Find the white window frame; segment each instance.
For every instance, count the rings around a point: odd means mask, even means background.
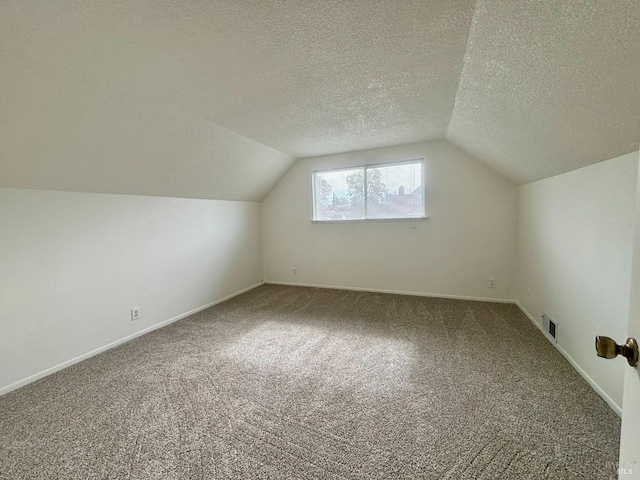
[[[348,223],[371,222],[382,222],[409,221],[424,220],[428,218],[426,207],[426,163],[424,158],[417,158],[408,160],[349,166],[345,167],[321,169],[312,171],[312,186],[311,184],[312,206],[311,219],[312,223]],[[413,164],[421,163],[421,192],[422,214],[418,216],[408,217],[368,218],[367,217],[367,169]],[[316,177],[317,173],[335,172],[358,169],[363,169],[364,185],[364,209],[365,217],[361,218],[347,219],[332,219],[322,220],[316,219]]]

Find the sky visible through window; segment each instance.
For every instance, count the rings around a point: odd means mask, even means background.
[[[410,193],[414,191],[416,187],[419,187],[421,183],[421,164],[407,164],[403,165],[396,165],[374,168],[382,173],[382,177],[381,181],[385,184],[387,193],[390,194],[397,195],[400,187],[404,188],[405,193]]]
[[[350,175],[361,169],[357,169],[355,170],[347,170],[333,171],[318,173],[332,186],[332,190],[339,198],[347,196],[348,188],[346,178]]]
[[[407,218],[424,216],[422,184],[422,175],[423,161],[407,163],[393,164],[327,171],[315,172],[314,178],[315,211],[314,209],[314,220],[342,220],[372,218]],[[367,191],[365,195],[365,171]]]

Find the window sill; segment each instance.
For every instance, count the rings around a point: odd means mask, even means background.
[[[408,222],[423,221],[428,220],[429,216],[424,216],[422,217],[400,218],[387,218],[365,219],[355,219],[333,220],[311,220],[311,223],[318,224],[330,224],[353,223],[368,223],[391,222]]]

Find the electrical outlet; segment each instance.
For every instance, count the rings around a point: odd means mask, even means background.
[[[297,269],[295,268],[293,268],[293,275],[297,275]]]
[[[489,288],[495,288],[496,286],[496,280],[495,278],[492,278],[488,279],[488,284]]]
[[[141,318],[140,313],[140,308],[138,307],[136,307],[131,309],[131,319],[132,321],[136,321],[140,319]]]

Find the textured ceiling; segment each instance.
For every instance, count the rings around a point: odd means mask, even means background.
[[[638,149],[640,110],[640,0],[588,0],[571,2],[554,0],[478,0],[472,21],[463,70],[452,116],[446,138],[476,156],[519,183],[534,181],[633,151]]]
[[[260,201],[294,161],[293,157],[223,127],[174,104],[173,97],[187,91],[204,102],[216,85],[197,78],[193,71],[183,67],[183,60],[139,38],[127,37],[106,21],[107,7],[80,2],[25,1],[0,2],[0,177],[0,186],[58,190],[236,200]],[[163,9],[148,13],[155,21],[163,16]]]
[[[231,130],[296,157],[300,157],[376,147],[442,137],[448,123],[461,70],[468,28],[473,10],[473,1],[405,1],[373,0],[365,1],[249,0],[165,2],[160,6],[156,0],[150,2],[130,1],[115,5],[110,2],[92,12],[99,21],[97,26],[139,49],[135,56],[129,47],[128,54],[134,64],[146,66],[137,75],[121,77],[122,88],[221,125]],[[161,59],[148,63],[149,50],[162,52]]]
[[[304,0],[154,0],[100,1],[4,0],[0,8],[0,186],[259,201],[296,158],[434,139],[443,136],[518,182],[546,177],[637,149],[640,103],[640,1],[630,0],[576,2],[505,0],[419,0],[310,1]]]

